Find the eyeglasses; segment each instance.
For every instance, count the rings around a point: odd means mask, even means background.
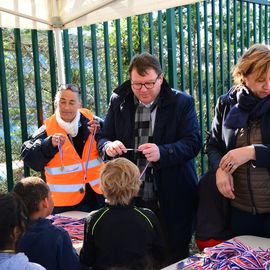
[[[141,90],[142,86],[145,86],[145,88],[150,89],[152,89],[154,86],[156,82],[160,75],[161,74],[159,74],[156,79],[152,82],[148,82],[142,83],[133,82],[131,83],[132,87],[136,90]]]
[[[72,84],[60,84],[58,87],[58,88],[60,91],[63,90],[71,90],[73,92],[80,93],[80,87],[79,89],[76,85]]]

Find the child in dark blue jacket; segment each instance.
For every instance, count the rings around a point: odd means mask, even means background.
[[[54,226],[50,220],[45,218],[52,213],[54,205],[48,185],[41,179],[37,177],[28,177],[23,179],[15,185],[14,192],[21,197],[27,207],[30,220],[30,222],[25,233],[18,243],[17,250],[25,253],[28,257],[30,261],[38,263],[45,267],[48,270],[79,270],[80,268],[79,259],[73,246],[69,235],[63,228]]]

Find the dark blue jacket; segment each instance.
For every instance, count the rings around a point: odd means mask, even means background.
[[[63,228],[54,226],[50,219],[38,219],[38,220],[31,222],[27,228],[27,230],[20,240],[17,247],[18,251],[25,253],[29,259],[29,261],[38,263],[44,267],[48,270],[80,270],[79,258],[74,248],[73,248],[71,240],[68,234]]]
[[[191,96],[180,91],[172,90],[164,79],[159,96],[157,107],[155,124],[153,138],[153,142],[159,147],[160,153],[160,160],[153,163],[155,178],[160,206],[167,230],[169,234],[169,240],[174,251],[181,253],[181,245],[185,245],[189,241],[190,233],[189,229],[196,204],[197,178],[193,160],[199,152],[201,145],[199,126],[195,109],[194,100]],[[120,140],[127,148],[134,148],[134,129],[135,109],[134,98],[129,80],[118,87],[114,92],[111,98],[109,109],[102,128],[98,142],[98,147],[101,152],[104,145],[108,141]],[[136,163],[133,159],[131,151],[122,156]]]
[[[237,134],[239,130],[230,129],[224,126],[224,121],[230,109],[230,105],[228,99],[228,93],[219,97],[215,110],[215,116],[212,123],[212,129],[210,138],[208,143],[207,150],[209,161],[210,166],[213,171],[216,171],[219,165],[221,158],[230,150],[235,148]],[[254,144],[255,149],[256,161],[252,161],[256,167],[262,167],[267,168],[270,172],[270,127],[270,110],[263,115],[261,122],[262,144]]]

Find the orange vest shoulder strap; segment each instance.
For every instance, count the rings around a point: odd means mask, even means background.
[[[81,108],[80,110],[79,108],[80,113],[81,113],[87,118],[90,120],[94,119],[93,118],[93,115],[89,110],[85,108]]]

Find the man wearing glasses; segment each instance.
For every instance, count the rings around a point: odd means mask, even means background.
[[[130,64],[129,71],[130,79],[117,88],[112,95],[109,108],[98,141],[98,147],[104,158],[108,159],[120,156],[125,157],[137,164],[141,172],[142,183],[140,193],[135,201],[135,205],[149,208],[156,212],[163,224],[164,232],[167,237],[169,250],[168,263],[173,263],[188,256],[189,244],[192,233],[193,220],[196,204],[196,194],[197,178],[194,166],[193,159],[199,152],[201,143],[198,122],[193,98],[185,93],[171,89],[164,78],[159,61],[156,57],[148,53],[144,53],[134,56]]]
[[[26,165],[36,171],[45,171],[46,181],[50,188],[55,206],[54,213],[76,210],[89,212],[102,206],[104,201],[103,197],[100,193],[99,182],[100,169],[102,165],[96,146],[95,136],[99,131],[99,122],[95,120],[93,115],[89,110],[81,108],[81,102],[79,90],[75,85],[70,84],[60,85],[55,98],[55,112],[52,116],[45,120],[43,125],[34,133],[28,141],[24,142],[21,152],[21,157],[24,161]]]

